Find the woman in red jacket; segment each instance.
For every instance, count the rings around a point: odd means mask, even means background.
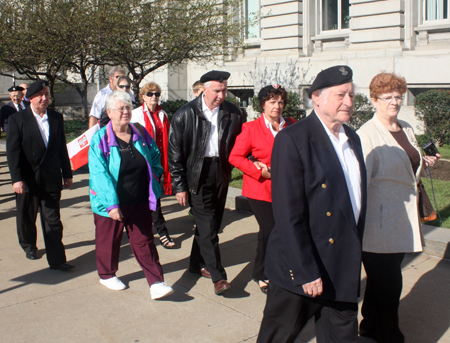
[[[282,113],[287,103],[287,93],[284,88],[278,85],[271,85],[261,89],[258,95],[263,112],[260,118],[244,124],[241,133],[237,138],[229,158],[229,162],[244,173],[242,194],[248,198],[249,204],[260,227],[258,238],[257,249],[253,273],[253,278],[259,285],[262,292],[267,293],[268,281],[264,274],[264,263],[266,247],[270,233],[274,225],[274,220],[272,210],[270,162],[274,140],[277,133],[295,120],[291,118],[283,118]]]

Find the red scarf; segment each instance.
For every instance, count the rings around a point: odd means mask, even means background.
[[[149,133],[152,137],[156,143],[159,149],[161,156],[161,164],[164,169],[164,193],[171,196],[172,192],[171,178],[169,170],[167,154],[168,144],[168,138],[170,123],[166,115],[164,115],[164,126],[159,117],[159,112],[162,110],[160,105],[157,105],[155,112],[147,111],[145,103],[142,104],[144,116],[145,124],[145,128]],[[155,125],[155,130],[150,119],[149,118],[150,115]],[[154,130],[156,132],[156,136],[154,133]]]

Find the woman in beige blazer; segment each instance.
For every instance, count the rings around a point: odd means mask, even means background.
[[[387,343],[391,342],[402,343],[405,339],[399,328],[398,321],[398,309],[402,286],[401,264],[405,253],[422,252],[422,241],[418,208],[417,184],[423,171],[424,163],[434,165],[438,157],[422,156],[411,125],[397,118],[406,88],[405,79],[391,73],[380,73],[373,78],[369,86],[371,99],[376,111],[375,116],[357,131],[361,139],[366,164],[368,189],[367,211],[363,243],[363,263],[368,277],[362,310],[363,319],[360,325],[360,335],[372,338],[379,342]]]

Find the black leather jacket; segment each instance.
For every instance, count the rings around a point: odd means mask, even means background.
[[[203,113],[202,106],[202,94],[185,105],[176,112],[172,120],[170,128],[168,150],[168,157],[169,167],[172,179],[173,194],[187,191],[197,194],[198,189],[198,185],[211,128],[211,124],[206,118]],[[233,147],[237,135],[241,132],[242,120],[242,115],[238,107],[229,102],[225,101],[219,107],[218,123],[219,121],[219,158],[222,169],[224,181],[229,183],[232,167],[228,160],[229,155]]]

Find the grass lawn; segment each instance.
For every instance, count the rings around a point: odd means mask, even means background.
[[[450,147],[446,145],[444,146],[442,146],[438,148],[439,152],[442,156],[442,158],[446,159],[450,159]]]
[[[450,228],[450,181],[433,180],[433,185],[436,197],[437,206],[442,219],[442,223],[439,223],[439,218],[434,221],[426,223],[427,225],[438,226],[446,228]],[[435,208],[432,190],[430,179],[426,178],[421,178],[424,185],[428,195],[432,203],[434,208]]]
[[[66,138],[67,143],[71,142],[73,140],[79,136],[89,128],[89,125],[88,120],[81,121],[79,120],[65,120],[64,123],[64,127]]]
[[[229,186],[237,188],[242,189],[243,181],[243,172],[236,168],[235,168],[232,170],[231,181],[229,184]]]

